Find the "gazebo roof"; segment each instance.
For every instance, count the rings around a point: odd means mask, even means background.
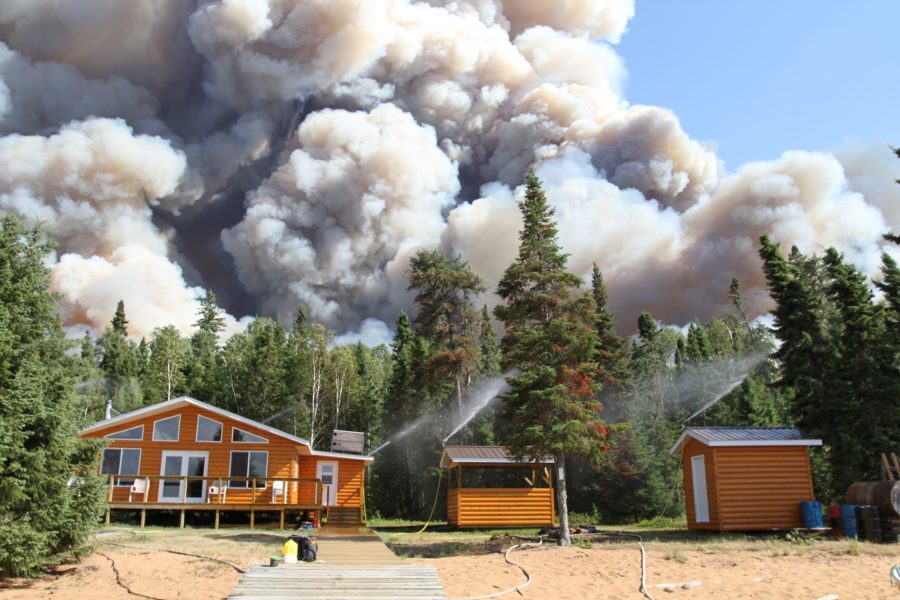
[[[698,427],[696,428],[687,428],[677,440],[670,450],[670,454],[678,454],[689,436],[710,447],[745,446],[822,446],[822,439],[813,439],[794,428],[735,427]]]
[[[441,460],[441,467],[451,467],[459,465],[482,466],[517,465],[550,464],[555,462],[552,457],[546,457],[536,460],[517,461],[511,456],[507,447],[503,446],[490,446],[446,445]]]

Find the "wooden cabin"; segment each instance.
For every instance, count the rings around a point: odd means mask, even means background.
[[[801,502],[815,500],[807,447],[821,445],[821,440],[808,438],[796,429],[784,428],[687,428],[671,449],[670,453],[681,457],[684,477],[685,506],[688,525],[691,530],[740,531],[789,529],[802,527]]]
[[[555,518],[555,501],[552,474],[553,459],[549,458],[534,462],[515,461],[504,446],[473,446],[447,445],[444,450],[440,466],[449,470],[448,503],[448,520],[450,524],[461,528],[472,527],[489,527],[546,526],[553,525]]]
[[[103,451],[100,471],[109,477],[107,523],[112,509],[140,510],[142,526],[148,510],[181,510],[181,523],[184,524],[184,511],[214,510],[217,528],[221,511],[249,511],[251,528],[257,511],[279,512],[282,526],[286,515],[306,513],[356,525],[364,521],[364,469],[374,459],[365,455],[313,450],[309,441],[189,397],[180,397],[93,424],[79,432],[84,438],[104,438],[109,444]]]

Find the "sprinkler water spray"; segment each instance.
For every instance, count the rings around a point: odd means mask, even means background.
[[[463,412],[460,421],[443,440],[442,443],[446,444],[449,439],[453,436],[472,420],[476,415],[493,401],[508,388],[506,381],[506,377],[514,374],[514,372],[508,372],[500,376],[487,379],[468,393],[470,400]]]

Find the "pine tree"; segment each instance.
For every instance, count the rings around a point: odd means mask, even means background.
[[[44,262],[51,248],[39,230],[24,231],[15,216],[5,215],[0,224],[0,574],[8,576],[35,575],[39,570],[83,549],[102,512],[104,505],[102,482],[97,474],[98,446],[78,436],[79,408],[74,394],[76,365],[66,354],[69,348],[56,307],[56,299],[50,290],[51,275]]]
[[[597,415],[601,407],[595,398],[594,378],[598,370],[593,358],[598,341],[593,325],[595,307],[591,295],[578,292],[581,280],[565,270],[567,256],[559,248],[553,212],[533,171],[526,174],[526,193],[519,205],[523,220],[518,257],[506,270],[496,291],[506,304],[496,306],[495,313],[507,328],[503,340],[504,366],[519,369],[519,374],[507,379],[511,389],[504,399],[504,415],[513,426],[506,441],[514,454],[523,457],[554,456],[560,476],[557,485],[557,502],[560,518],[560,545],[570,545],[566,483],[566,453],[577,454],[597,464],[607,446],[607,430]]]
[[[473,297],[485,291],[484,284],[459,257],[449,257],[438,251],[419,251],[410,261],[408,290],[416,290],[416,332],[428,340],[433,352],[426,371],[432,375],[431,383],[437,395],[443,395],[441,389],[448,380],[455,392],[457,416],[462,414],[464,392],[469,386],[478,369],[479,350],[477,340],[480,327],[479,314],[473,303]]]

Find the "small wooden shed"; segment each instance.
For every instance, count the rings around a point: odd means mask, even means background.
[[[477,446],[447,445],[444,450],[440,466],[449,470],[448,503],[448,523],[458,527],[489,527],[548,526],[553,524],[555,519],[555,501],[552,470],[554,460],[549,457],[535,462],[523,462],[514,460],[505,446]]]
[[[671,449],[670,453],[681,457],[684,477],[685,506],[689,530],[738,531],[802,528],[801,502],[814,500],[811,471],[807,447],[822,445],[821,440],[812,439],[793,428],[742,428],[707,427],[686,429]]]

